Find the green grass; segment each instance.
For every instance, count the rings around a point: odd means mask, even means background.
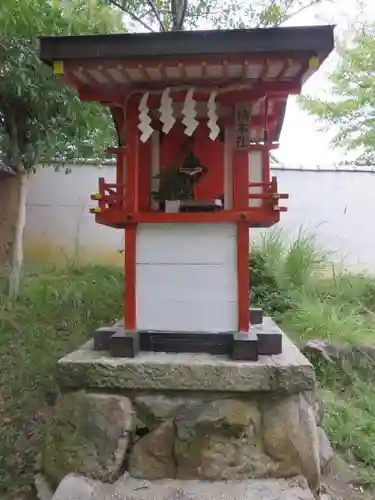
[[[27,490],[31,483],[40,443],[43,422],[48,418],[57,389],[54,376],[57,359],[78,346],[91,336],[94,328],[122,316],[124,279],[122,271],[118,268],[98,266],[77,267],[69,265],[64,269],[27,269],[23,277],[19,300],[11,306],[5,298],[5,279],[0,281],[0,495],[9,489]],[[375,277],[338,272],[330,262],[331,256],[320,250],[314,238],[301,231],[291,243],[280,231],[275,231],[253,244],[251,260],[252,303],[261,305],[278,320],[285,330],[299,343],[311,339],[324,339],[336,344],[371,343],[375,333]],[[319,385],[327,408],[324,425],[334,446],[348,461],[360,466],[363,482],[375,485],[375,399],[373,395],[373,381],[363,380],[359,373],[337,370],[322,364],[316,367]]]
[[[375,278],[364,274],[355,274],[337,270],[330,260],[332,256],[320,250],[314,238],[305,234],[301,231],[296,239],[290,243],[283,233],[277,230],[253,245],[253,293],[255,302],[268,308],[268,312],[276,317],[286,332],[299,344],[311,339],[322,339],[339,346],[351,344],[356,345],[375,343]],[[324,425],[334,447],[347,461],[359,466],[362,482],[375,485],[375,399],[373,395],[373,385],[375,378],[371,381],[362,379],[359,373],[352,371],[335,369],[323,363],[316,367],[319,386],[326,406]]]
[[[36,455],[39,446],[41,425],[48,415],[53,397],[57,390],[54,375],[57,359],[82,343],[91,336],[94,328],[121,317],[122,309],[124,277],[120,269],[103,267],[75,268],[42,270],[26,272],[23,278],[21,292],[17,303],[11,306],[5,299],[5,280],[1,281],[0,298],[0,488],[0,494],[10,489],[27,489],[31,482]]]

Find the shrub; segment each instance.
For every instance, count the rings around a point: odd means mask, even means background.
[[[302,291],[306,292],[309,289],[314,289],[316,278],[324,273],[327,266],[326,254],[320,251],[316,245],[315,238],[300,230],[295,240],[290,243],[281,230],[271,230],[253,244],[250,259],[250,276],[251,302],[255,305],[261,307],[269,314],[279,315],[295,307]]]
[[[251,255],[250,264],[250,283],[251,295],[250,299],[252,304],[257,307],[262,307],[266,313],[277,316],[293,307],[293,300],[290,292],[281,286],[276,278],[275,274],[268,264],[267,259],[257,248]]]

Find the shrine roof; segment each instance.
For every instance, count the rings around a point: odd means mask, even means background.
[[[177,93],[182,91],[182,99],[189,88],[194,88],[195,100],[206,100],[211,91],[218,91],[217,100],[223,106],[241,102],[252,102],[252,141],[261,141],[264,136],[265,116],[270,127],[270,141],[278,141],[284,119],[288,95],[300,93],[302,86],[316,71],[334,48],[334,25],[326,26],[285,27],[254,29],[164,32],[154,33],[88,35],[51,37],[40,37],[40,58],[52,67],[54,71],[64,82],[77,90],[82,100],[96,100],[112,107],[123,106],[125,96],[135,92],[144,93],[149,91],[161,94],[168,86],[174,93],[174,101],[178,99]],[[149,101],[148,105],[155,108],[155,103]]]
[[[136,60],[144,58],[181,58],[245,54],[250,55],[278,55],[282,54],[286,57],[300,53],[309,53],[318,57],[321,61],[325,59],[333,48],[334,44],[333,34],[334,26],[285,27],[254,29],[194,31],[184,31],[151,33],[88,35],[51,37],[40,37],[40,59],[49,64],[57,60],[106,60],[115,59]]]

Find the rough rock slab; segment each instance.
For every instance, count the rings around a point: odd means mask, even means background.
[[[84,346],[61,359],[58,364],[58,380],[61,387],[73,389],[149,389],[157,391],[171,390],[232,392],[248,392],[252,391],[292,393],[313,390],[315,381],[314,369],[310,363],[284,334],[283,339],[283,354],[271,356],[260,356],[258,362],[232,361],[223,356],[203,354],[177,354],[142,352],[135,358],[112,358],[107,352],[93,351],[93,341],[87,342]],[[264,319],[273,323],[270,318]]]
[[[168,480],[149,482],[127,478],[120,480],[115,485],[99,485],[93,486],[89,481],[85,487],[85,478],[65,478],[65,484],[61,484],[52,500],[315,500],[303,479],[297,478],[288,481],[282,480],[254,480],[234,482],[230,481],[222,482],[187,481]],[[77,492],[73,490],[76,482]],[[64,488],[67,494],[64,495]]]
[[[271,477],[276,465],[264,452],[262,448],[262,416],[256,403],[232,399],[225,399],[207,403],[198,408],[192,410],[175,422],[177,434],[174,450],[174,455],[177,465],[177,477],[181,479],[230,480]],[[299,471],[291,475],[299,475]]]
[[[278,471],[274,477],[289,477],[293,475],[301,474],[306,478],[311,489],[315,492],[319,491],[320,478],[319,436],[313,409],[309,404],[303,394],[295,394],[276,402],[270,401],[265,401],[263,406],[262,423],[264,428],[263,437],[264,448],[267,453],[278,465]]]
[[[56,490],[52,500],[88,500],[92,498],[94,500],[95,496],[95,490],[99,487],[100,483],[93,481],[82,476],[77,475],[73,474],[70,474],[63,478],[63,479]]]
[[[332,446],[324,429],[319,427],[318,429],[319,441],[320,464],[322,471],[325,471],[327,467],[333,458],[334,456],[334,452]]]
[[[79,392],[60,395],[45,430],[45,439],[42,455],[43,470],[50,481],[57,485],[68,473],[78,473],[98,480],[113,482],[118,479],[123,462],[134,428],[134,414],[132,405],[128,398],[122,396]]]
[[[173,478],[176,477],[176,461],[173,455],[175,438],[175,425],[173,421],[167,421],[136,442],[129,456],[128,471],[135,477],[153,479]]]

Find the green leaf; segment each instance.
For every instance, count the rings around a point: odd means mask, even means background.
[[[251,0],[227,0],[223,2],[219,0],[189,0],[185,18],[184,29],[204,28],[207,24],[212,25],[217,29],[262,27],[277,26],[304,10],[317,5],[330,3],[335,0]],[[155,15],[150,7],[152,0],[102,0],[107,4],[115,6],[127,14],[127,18],[133,20],[138,28],[143,24],[143,28],[147,26],[154,31],[160,30]],[[173,4],[180,3],[176,0],[153,0],[163,21],[164,29],[168,30],[173,28]],[[141,19],[141,23],[134,20]]]
[[[107,109],[96,103],[82,103],[74,91],[59,82],[50,69],[39,60],[37,38],[40,35],[97,33],[110,31],[117,32],[124,30],[123,23],[117,12],[99,0],[70,0],[65,2],[38,0],[2,0],[0,4],[0,150],[4,161],[21,171],[34,172],[38,164],[53,163],[57,168],[67,162],[87,158],[98,160],[103,153],[104,148],[112,143],[115,137],[114,127]]]
[[[375,24],[359,29],[354,38],[339,48],[340,59],[336,67],[329,75],[330,91],[330,98],[318,99],[311,96],[303,96],[298,100],[303,108],[318,119],[321,130],[334,130],[334,135],[332,144],[356,153],[358,163],[365,164],[374,164],[375,160]]]

